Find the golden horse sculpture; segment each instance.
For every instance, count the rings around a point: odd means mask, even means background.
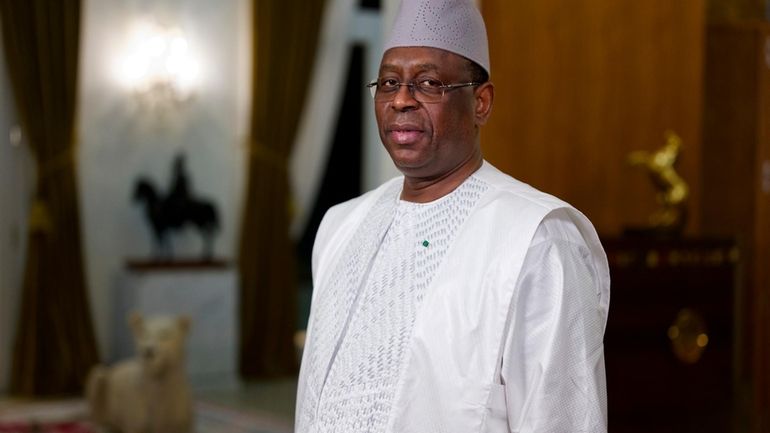
[[[634,166],[642,166],[648,173],[657,191],[657,200],[662,207],[649,216],[650,228],[655,231],[679,233],[684,227],[686,220],[686,200],[689,194],[689,188],[683,179],[675,170],[674,165],[680,152],[682,144],[681,138],[671,131],[666,131],[666,142],[663,147],[654,152],[640,151],[631,152],[628,156],[628,162]]]

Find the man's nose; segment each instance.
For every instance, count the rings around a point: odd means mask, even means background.
[[[419,103],[414,97],[414,87],[408,85],[402,84],[396,93],[393,100],[392,105],[393,108],[399,111],[406,111],[418,108]]]

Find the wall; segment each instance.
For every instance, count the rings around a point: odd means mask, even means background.
[[[235,258],[245,171],[244,155],[250,94],[250,3],[246,0],[230,0],[214,2],[202,0],[152,2],[148,1],[89,0],[85,2],[81,46],[79,135],[80,143],[79,165],[84,244],[89,288],[99,344],[103,355],[108,348],[111,296],[116,277],[123,268],[126,260],[148,258],[151,250],[151,238],[140,207],[131,201],[133,181],[140,175],[148,176],[162,188],[168,186],[171,160],[177,151],[185,152],[195,194],[216,201],[223,228],[215,243],[215,256],[231,260]],[[177,26],[185,32],[191,50],[199,56],[201,67],[201,85],[191,101],[161,110],[148,108],[117,84],[113,65],[120,59],[130,25],[134,19],[150,16],[164,24]],[[196,257],[201,249],[201,241],[191,229],[174,240],[176,256]]]
[[[535,186],[562,197],[584,211],[602,234],[618,234],[624,226],[643,225],[656,206],[652,185],[640,169],[626,166],[626,155],[633,150],[656,149],[664,144],[664,131],[671,128],[683,138],[684,148],[678,167],[691,188],[689,233],[698,232],[698,222],[702,66],[705,11],[703,0],[618,2],[614,0],[584,0],[569,2],[550,0],[483,0],[482,6],[490,41],[492,80],[496,85],[496,97],[491,121],[482,131],[482,146],[488,159],[505,171]]]

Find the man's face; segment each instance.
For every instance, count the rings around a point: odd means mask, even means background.
[[[479,102],[478,93],[484,90],[468,87],[447,90],[440,102],[432,103],[417,102],[407,86],[402,86],[392,100],[384,102],[375,102],[375,111],[381,140],[397,168],[408,177],[423,178],[442,177],[480,152],[478,141],[478,128],[486,119],[488,111],[479,116]],[[447,84],[472,82],[466,58],[441,49],[422,47],[399,47],[388,50],[383,56],[379,72],[379,78],[391,78],[399,82],[405,83],[426,79],[435,79]]]

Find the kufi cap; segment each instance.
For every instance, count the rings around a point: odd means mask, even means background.
[[[402,0],[394,22],[390,38],[385,45],[384,50],[396,47],[431,47],[446,50],[470,59],[485,69],[490,74],[490,65],[487,36],[484,22],[480,12],[472,0]]]

